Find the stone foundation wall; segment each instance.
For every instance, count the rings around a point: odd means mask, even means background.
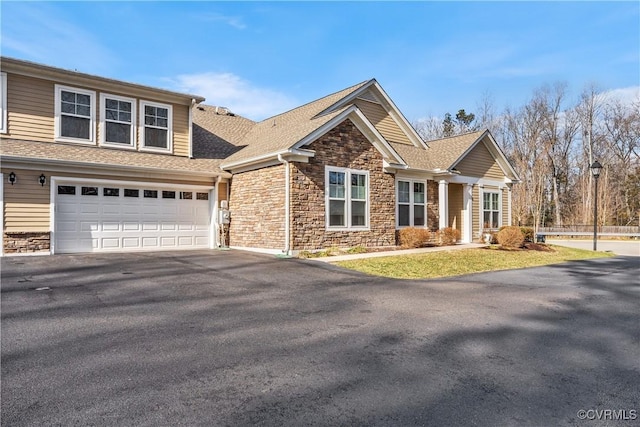
[[[311,250],[332,247],[350,247],[359,246],[374,247],[395,245],[395,180],[394,175],[383,173],[383,157],[349,119],[345,121],[305,148],[316,151],[315,157],[309,159],[309,163],[293,163],[291,173],[291,233],[293,250]],[[369,223],[370,229],[365,231],[334,231],[326,230],[325,210],[325,165],[330,166],[369,171]]]
[[[4,254],[21,253],[46,252],[50,250],[50,232],[5,232],[3,238]]]

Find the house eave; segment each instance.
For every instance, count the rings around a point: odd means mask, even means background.
[[[38,167],[47,167],[48,170],[57,170],[61,172],[70,172],[72,167],[74,172],[81,170],[86,173],[101,174],[116,171],[123,173],[137,174],[142,175],[151,175],[164,177],[169,176],[173,178],[188,179],[189,177],[208,178],[215,178],[219,176],[223,178],[231,178],[231,174],[224,171],[198,171],[182,169],[172,169],[149,167],[126,165],[121,165],[76,161],[53,159],[48,159],[2,155],[2,168],[29,169],[33,169]]]

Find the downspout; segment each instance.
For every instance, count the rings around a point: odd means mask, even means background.
[[[191,105],[189,109],[189,117],[188,142],[189,146],[188,155],[189,158],[193,158],[193,108],[194,108],[196,104],[196,100],[192,98],[191,103]]]
[[[290,184],[289,186],[290,174],[289,161],[283,158],[282,154],[278,154],[278,159],[285,167],[285,228],[285,243],[283,251],[285,255],[289,255],[290,249]]]

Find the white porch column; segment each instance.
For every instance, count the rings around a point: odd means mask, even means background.
[[[510,185],[507,187],[508,191],[508,224],[506,224],[510,226],[513,225],[512,220],[512,188]]]
[[[473,213],[472,202],[473,186],[470,184],[464,184],[463,189],[463,213],[462,211],[463,219],[463,229],[464,233],[461,239],[463,243],[471,243],[473,240],[473,218],[472,211]]]
[[[448,182],[444,180],[439,180],[439,197],[438,201],[439,205],[439,227],[440,229],[448,227]]]

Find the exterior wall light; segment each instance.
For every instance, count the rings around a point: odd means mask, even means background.
[[[42,185],[40,186],[44,186],[46,182],[46,178],[44,174],[40,174],[38,182]]]
[[[13,172],[11,172],[8,177],[8,182],[12,185],[14,185],[16,183],[17,179],[16,174]]]

